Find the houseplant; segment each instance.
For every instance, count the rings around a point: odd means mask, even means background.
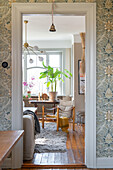
[[[72,77],[72,73],[70,72],[66,69],[63,71],[65,72],[63,72],[57,69],[55,71],[54,68],[50,66],[46,66],[43,61],[42,64],[45,69],[45,71],[40,73],[40,75],[39,79],[40,79],[48,77],[48,81],[44,83],[47,83],[47,87],[49,87],[51,84],[51,92],[49,92],[49,99],[53,101],[54,100],[56,100],[57,94],[56,87],[57,89],[57,81],[61,81],[64,82],[64,81],[61,77],[62,74],[63,76],[70,79]]]

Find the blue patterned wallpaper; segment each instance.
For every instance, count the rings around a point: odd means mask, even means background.
[[[97,6],[97,17],[96,21],[97,27],[97,65],[96,69],[97,73],[96,72],[97,78],[97,94],[96,98],[97,102],[97,151],[97,157],[113,157],[113,1],[111,0],[57,0],[54,2],[62,2],[69,3],[84,2],[88,3],[92,2],[96,2]],[[0,130],[7,130],[11,129],[11,78],[12,80],[11,73],[11,4],[15,2],[27,3],[28,2],[32,3],[37,2],[41,3],[48,2],[52,2],[52,0],[0,0]],[[8,68],[2,68],[2,64],[3,60],[8,62]]]

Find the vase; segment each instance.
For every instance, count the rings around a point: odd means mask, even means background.
[[[49,92],[49,100],[52,101],[56,101],[57,99],[57,93],[59,92]]]

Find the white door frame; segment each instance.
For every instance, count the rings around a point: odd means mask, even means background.
[[[86,17],[86,85],[85,106],[85,141],[85,163],[88,167],[92,168],[96,168],[96,4],[94,3],[58,3],[56,5],[55,12],[56,14],[73,15],[85,15]],[[23,122],[22,115],[23,117],[22,108],[22,52],[21,54],[22,48],[22,14],[51,14],[51,3],[16,3],[12,4],[12,130],[16,130],[24,128],[23,127]],[[22,165],[23,157],[22,140],[16,147],[12,155],[12,164],[13,168],[16,168],[21,166]]]

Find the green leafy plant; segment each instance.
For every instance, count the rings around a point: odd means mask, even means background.
[[[47,87],[49,87],[51,84],[51,90],[52,92],[55,91],[56,93],[57,81],[61,81],[64,82],[64,81],[61,77],[62,74],[63,76],[70,79],[72,77],[72,73],[70,72],[66,69],[64,71],[66,72],[63,72],[57,69],[55,71],[53,70],[55,69],[50,66],[46,66],[44,63],[43,61],[42,64],[45,69],[45,71],[40,73],[40,75],[39,79],[40,79],[48,77],[48,82],[44,82],[47,83]],[[55,90],[53,90],[54,88]]]

